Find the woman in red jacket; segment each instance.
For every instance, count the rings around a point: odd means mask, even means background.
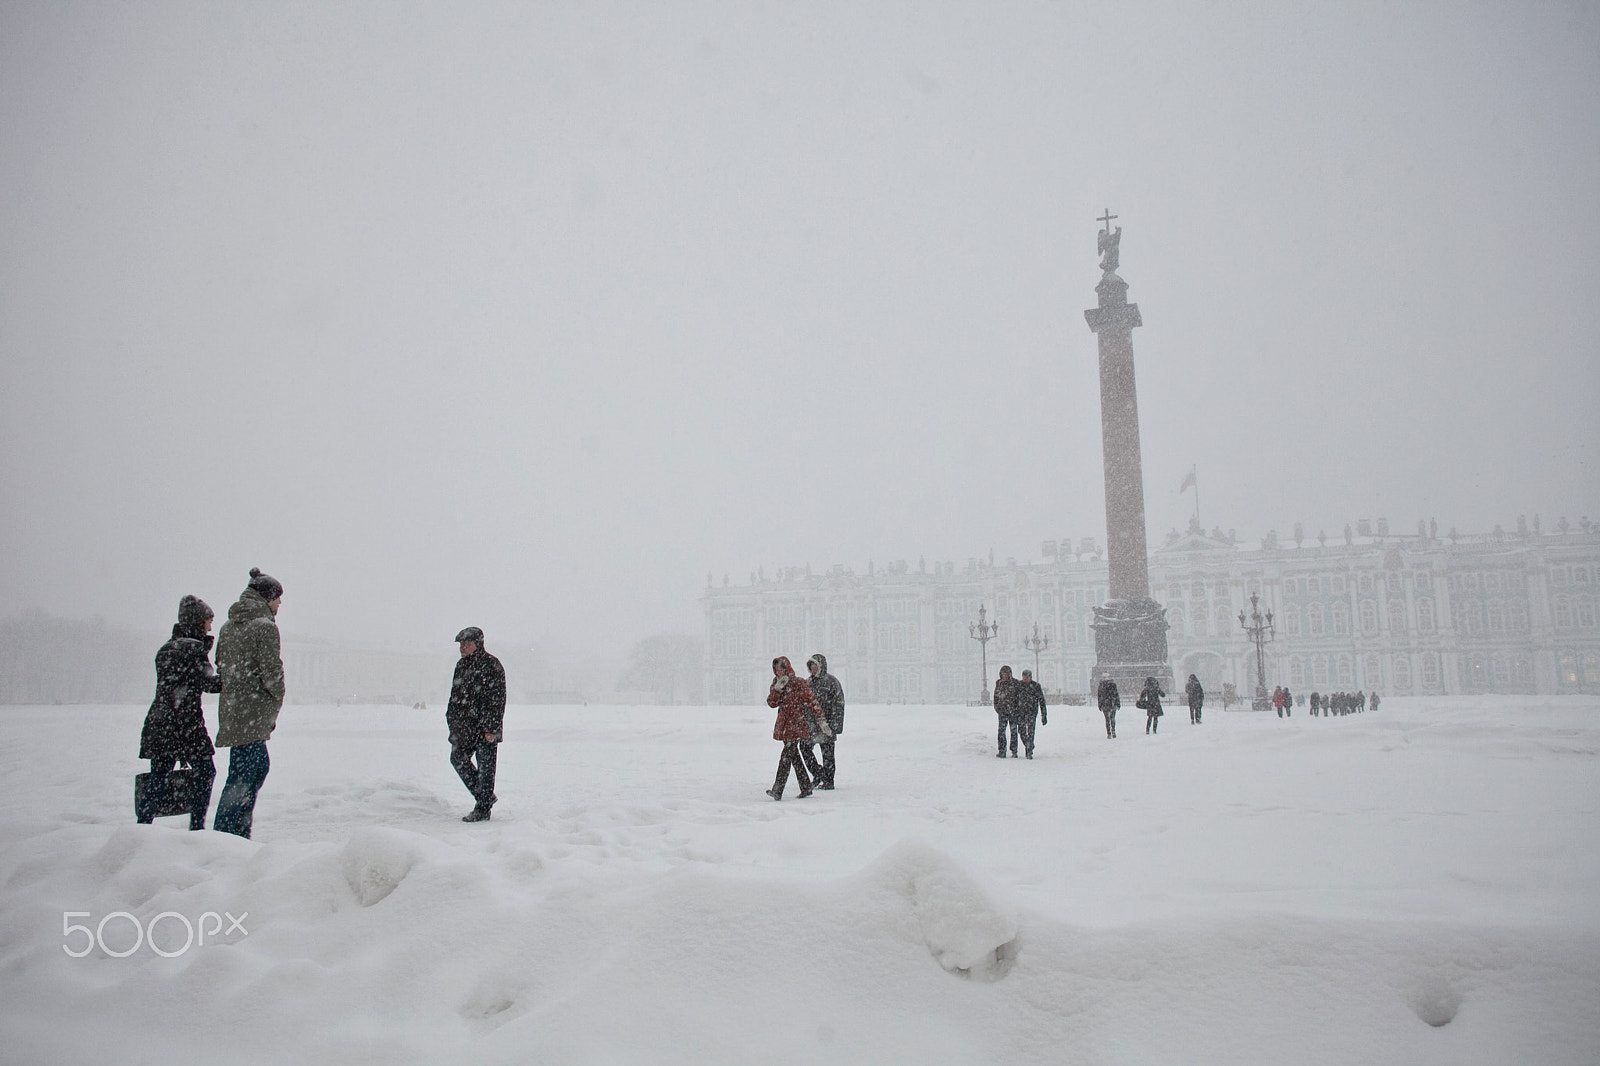
[[[769,706],[779,709],[772,737],[784,744],[773,788],[766,792],[775,800],[781,800],[792,766],[800,789],[799,798],[809,797],[814,793],[802,759],[799,744],[811,742],[813,721],[825,735],[831,737],[832,732],[809,684],[797,677],[787,657],[781,656],[773,660],[774,677],[767,700]]]

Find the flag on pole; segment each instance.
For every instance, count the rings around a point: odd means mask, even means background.
[[[1180,487],[1180,494],[1185,493],[1188,489],[1197,485],[1196,468],[1192,467],[1191,471],[1186,475]]]

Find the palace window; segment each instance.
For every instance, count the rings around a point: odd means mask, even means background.
[[[1208,632],[1207,619],[1203,608],[1196,610],[1193,620],[1193,636],[1197,638],[1204,638],[1208,636]]]
[[[1378,627],[1378,615],[1376,603],[1370,600],[1363,600],[1360,606],[1360,614],[1362,631],[1366,634],[1376,634]]]
[[[1573,576],[1577,585],[1585,585],[1589,584],[1590,576],[1589,570],[1587,566],[1575,566],[1573,569]]]
[[[1335,575],[1331,580],[1330,586],[1333,593],[1343,593],[1345,590],[1345,581],[1343,576]]]
[[[1367,688],[1375,689],[1381,686],[1381,664],[1377,655],[1370,655],[1365,658],[1363,668],[1364,674],[1363,685]]]
[[[1308,595],[1320,595],[1321,591],[1320,577],[1309,577],[1306,582]]]
[[[1287,634],[1291,636],[1299,636],[1301,632],[1301,621],[1299,608],[1291,605],[1284,609],[1284,625]]]
[[[1585,628],[1593,628],[1596,624],[1595,602],[1590,596],[1581,596],[1576,601],[1576,611],[1578,626]]]
[[[1418,571],[1415,576],[1415,584],[1417,593],[1425,593],[1431,591],[1431,578],[1428,572],[1424,571]]]
[[[1318,655],[1313,660],[1313,684],[1319,688],[1326,688],[1328,681],[1328,661],[1326,657]]]
[[[1354,687],[1354,676],[1353,663],[1351,657],[1347,655],[1340,655],[1338,662],[1338,684],[1347,687]]]
[[[1489,630],[1496,632],[1503,632],[1506,628],[1506,614],[1504,604],[1499,601],[1493,601],[1488,605],[1487,618]]]
[[[1572,618],[1570,603],[1566,597],[1556,597],[1553,606],[1554,623],[1557,628],[1564,629],[1571,628]]]
[[[1427,688],[1432,689],[1437,687],[1439,683],[1439,669],[1437,656],[1432,652],[1422,654],[1420,658],[1420,673],[1422,684]]]
[[[1333,628],[1335,635],[1347,635],[1349,631],[1349,612],[1345,604],[1341,601],[1334,604],[1332,610]]]
[[[1286,596],[1293,596],[1298,594],[1298,583],[1296,579],[1292,578],[1287,578],[1284,582],[1284,591]]]
[[[1362,574],[1359,578],[1359,591],[1361,595],[1371,595],[1373,592],[1373,584],[1371,574]]]
[[[1226,606],[1218,605],[1215,614],[1216,630],[1217,636],[1222,637],[1229,633],[1232,627],[1237,621],[1236,616],[1232,615]]]
[[[1509,660],[1504,655],[1495,655],[1492,665],[1494,679],[1496,686],[1501,688],[1508,687],[1511,681],[1511,668]]]
[[[1185,618],[1183,610],[1178,608],[1169,609],[1168,616],[1171,632],[1174,638],[1182,639],[1185,635]]]
[[[1427,597],[1418,600],[1416,605],[1419,631],[1426,633],[1434,631],[1435,626],[1435,619],[1433,601]]]
[[[1399,574],[1391,572],[1386,577],[1386,585],[1387,595],[1392,598],[1398,598],[1403,595],[1403,591],[1401,578]]]
[[[1392,665],[1392,672],[1394,689],[1398,692],[1408,692],[1411,687],[1411,666],[1409,656],[1401,654],[1394,657]]]
[[[1391,600],[1388,605],[1389,623],[1389,629],[1392,634],[1403,634],[1406,630],[1406,621],[1405,606],[1403,600]]]
[[[1319,603],[1314,603],[1308,608],[1309,634],[1314,637],[1323,636],[1325,631],[1324,607]]]
[[[1298,656],[1290,658],[1290,678],[1291,686],[1297,689],[1303,687],[1305,683],[1305,669],[1303,660]]]

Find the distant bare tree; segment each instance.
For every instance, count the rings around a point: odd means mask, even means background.
[[[697,637],[675,634],[658,634],[638,641],[630,652],[628,665],[618,679],[618,691],[627,690],[652,692],[662,704],[699,704],[705,701],[704,678],[705,641]]]

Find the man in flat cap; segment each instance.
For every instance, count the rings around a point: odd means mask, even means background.
[[[494,791],[498,744],[501,740],[506,699],[506,679],[501,661],[484,649],[482,629],[468,626],[456,635],[461,654],[455,668],[446,714],[451,750],[451,764],[476,802],[474,809],[461,820],[465,822],[487,821],[496,798]]]

